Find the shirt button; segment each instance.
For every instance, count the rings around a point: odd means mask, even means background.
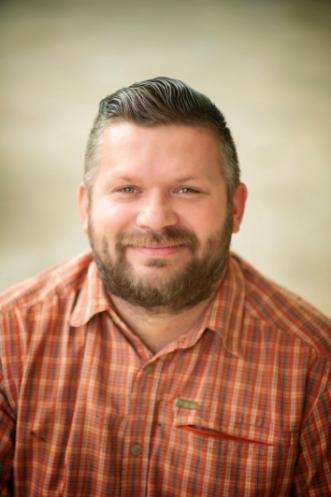
[[[148,374],[152,371],[153,367],[153,366],[152,364],[148,364],[145,368],[145,372]]]
[[[137,456],[141,454],[142,452],[142,448],[140,444],[134,443],[136,444],[132,444],[130,450],[132,455]]]

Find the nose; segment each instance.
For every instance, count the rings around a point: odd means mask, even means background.
[[[154,192],[145,198],[136,218],[136,223],[138,227],[151,229],[157,231],[162,230],[163,228],[176,225],[178,221],[178,217],[171,204],[171,199],[159,192]]]

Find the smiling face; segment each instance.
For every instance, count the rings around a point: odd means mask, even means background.
[[[130,302],[148,309],[159,308],[177,310],[193,305],[209,297],[227,262],[231,233],[239,230],[247,191],[241,183],[234,194],[232,203],[228,202],[226,184],[222,173],[220,144],[213,132],[207,128],[184,125],[173,125],[146,127],[125,121],[113,123],[105,130],[99,152],[99,159],[92,189],[89,195],[84,185],[80,186],[79,201],[84,230],[89,236],[94,258],[101,272],[105,285],[109,292]]]

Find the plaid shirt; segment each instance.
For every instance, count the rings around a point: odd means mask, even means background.
[[[330,325],[325,317],[293,295],[268,281],[238,257],[233,255],[217,296],[207,312],[202,326],[181,337],[153,355],[125,325],[112,308],[90,254],[85,254],[5,292],[2,298],[0,349],[0,496],[33,497],[243,497],[282,496],[325,497],[331,495],[330,378]]]

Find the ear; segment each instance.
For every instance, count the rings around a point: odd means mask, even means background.
[[[84,233],[87,234],[88,232],[88,222],[89,200],[89,196],[86,187],[84,183],[80,183],[77,196],[78,200],[78,204],[80,217]]]
[[[235,233],[239,232],[241,223],[244,215],[246,201],[248,192],[247,193],[247,188],[244,183],[240,183],[236,189],[233,195],[233,227],[232,232]]]

